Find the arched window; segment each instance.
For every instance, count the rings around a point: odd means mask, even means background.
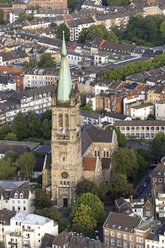
[[[15,193],[14,196],[14,198],[18,198],[18,193]]]
[[[109,152],[107,150],[107,157],[109,157]]]
[[[63,127],[63,118],[62,114],[59,114],[58,120],[59,118],[59,127]]]
[[[68,128],[69,126],[69,115],[67,114],[65,114],[65,127]]]

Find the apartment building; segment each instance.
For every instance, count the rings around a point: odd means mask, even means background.
[[[117,121],[115,122],[115,126],[119,128],[121,132],[121,133],[125,134],[126,137],[135,137],[138,139],[154,139],[156,134],[160,132],[163,132],[165,135],[165,121],[153,120],[134,120],[130,121]]]
[[[150,114],[154,116],[154,110],[155,108],[153,104],[151,103],[146,103],[142,104],[138,106],[130,107],[131,117],[134,119],[139,118],[141,120],[146,120],[148,116],[149,114],[150,116]]]
[[[51,1],[45,0],[44,1],[38,0],[30,0],[28,4],[30,6],[36,7],[34,6],[38,5],[42,8],[46,8],[61,9],[67,9],[67,1],[65,0],[59,1],[61,0],[55,0]]]
[[[0,112],[3,116],[5,111],[6,119],[6,123],[11,123],[16,115],[20,112],[21,112],[25,115],[26,115],[30,112],[35,112],[36,114],[40,114],[44,112],[48,109],[51,109],[51,93],[53,89],[53,85],[46,85],[48,86],[38,88],[30,89],[26,90],[22,92],[17,92],[13,94],[8,98],[6,102],[0,104],[0,109],[4,110]],[[1,115],[0,118],[1,120]]]
[[[57,236],[58,234],[58,224],[54,222],[54,221],[48,218],[41,216],[33,214],[29,214],[21,212],[16,212],[15,216],[11,217],[9,224],[4,224],[3,227],[1,236],[2,238],[4,234],[4,239],[1,241],[3,241],[6,248],[11,248],[15,247],[19,248],[26,247],[36,248],[41,247],[42,238],[44,237],[45,233],[49,232],[49,234]]]
[[[159,103],[155,103],[155,118],[158,120],[165,120],[165,103],[161,102]]]
[[[164,248],[165,246],[165,225],[160,225],[159,228],[154,229],[156,230],[153,230],[152,234],[147,237],[145,241],[145,248]]]
[[[66,24],[70,30],[70,41],[78,40],[79,36],[79,34],[82,30],[83,28],[87,28],[91,26],[93,24],[95,24],[95,21],[93,17],[86,17],[78,19],[74,20],[71,20],[67,22],[66,23]]]
[[[21,186],[18,186],[17,188],[17,183],[15,183],[12,181],[1,181],[3,186],[4,183],[4,189],[1,185],[0,188],[0,210],[6,209],[12,211],[20,211],[26,213],[31,213],[35,210],[34,205],[35,194],[34,191],[30,185],[26,182],[22,182]],[[6,184],[15,185],[15,188],[11,188],[10,190],[5,189],[5,185],[8,185]]]
[[[162,163],[157,164],[156,168],[152,171],[151,176],[151,185],[152,187],[156,185],[165,185],[165,161],[160,162]]]

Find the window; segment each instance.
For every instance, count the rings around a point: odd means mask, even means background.
[[[141,237],[137,237],[136,240],[138,242],[143,243],[143,238]]]
[[[123,247],[126,248],[128,247],[128,244],[125,240],[123,243]]]
[[[157,182],[157,178],[153,178],[153,182]]]
[[[23,198],[23,193],[20,193],[20,198]]]
[[[134,236],[130,235],[130,241],[133,241],[133,237]]]
[[[111,245],[115,245],[115,239],[111,239]]]
[[[63,118],[62,114],[59,114],[58,120],[59,118],[59,127],[63,127]]]
[[[117,245],[118,247],[122,247],[122,245],[121,240],[117,240]]]
[[[18,198],[18,193],[15,193],[14,196],[14,198]]]
[[[127,239],[127,234],[123,234],[123,237],[126,241]]]
[[[105,230],[105,235],[108,235],[108,230]]]
[[[115,237],[115,235],[114,231],[111,231],[111,237]]]
[[[65,114],[65,127],[69,127],[69,115],[67,114]]]
[[[108,244],[109,244],[109,238],[105,237],[105,243]]]
[[[118,232],[117,234],[117,238],[121,238],[121,233]]]

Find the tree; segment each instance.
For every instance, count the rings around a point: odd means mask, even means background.
[[[10,160],[12,164],[15,163],[19,156],[20,155],[16,152],[12,151],[7,151],[5,154],[4,158],[2,159],[6,160],[10,159]]]
[[[37,66],[37,60],[34,58],[30,58],[29,61],[28,66],[35,67]]]
[[[150,114],[149,114],[147,118],[147,120],[155,120],[155,119],[154,115]]]
[[[103,204],[97,196],[92,194],[93,193],[85,193],[81,195],[76,199],[76,201],[74,205],[73,204],[72,210],[70,216],[72,220],[73,220],[80,205],[82,204],[86,205],[90,207],[92,211],[91,212],[92,217],[96,220],[98,226],[101,226],[103,223],[105,219],[104,205]]]
[[[70,40],[70,29],[63,23],[61,24],[57,27],[57,34],[58,38],[62,40],[63,38],[63,30],[65,34],[65,40],[68,41]]]
[[[52,28],[57,26],[57,24],[53,22],[52,22],[49,27]]]
[[[79,35],[79,42],[85,43],[84,42],[87,40],[91,40],[91,41],[95,39],[97,37],[104,39],[108,41],[112,41],[110,40],[116,41],[117,39],[116,35],[112,31],[108,31],[106,27],[104,26],[106,25],[101,24],[99,25],[91,25],[89,28],[85,29],[82,30]]]
[[[3,24],[4,22],[4,12],[1,8],[0,10],[0,24]]]
[[[152,142],[152,148],[151,146],[152,156],[153,160],[157,161],[161,161],[160,160],[165,153],[165,136],[163,132],[159,132],[158,135],[157,133],[153,141]]]
[[[81,203],[77,210],[73,219],[73,228],[76,232],[80,233],[82,232],[84,236],[87,236],[92,237],[94,233],[94,229],[96,228],[97,224],[97,222],[93,216],[91,207],[90,207],[87,205]]]
[[[5,140],[9,140],[16,141],[17,139],[17,137],[15,133],[9,133],[5,136]]]
[[[36,214],[47,217],[48,218],[55,220],[53,221],[58,221],[60,219],[61,215],[61,213],[54,207],[50,207],[52,208],[48,208],[38,209],[36,212]]]
[[[55,65],[55,61],[51,54],[49,53],[43,53],[40,58],[40,62],[39,60],[38,65],[40,67],[54,67]]]
[[[16,166],[21,169],[21,174],[26,178],[31,178],[33,174],[35,165],[35,158],[33,154],[26,152],[24,152],[16,161]]]
[[[11,161],[10,159],[0,159],[0,179],[12,179],[16,174],[16,167],[12,166]]]
[[[41,121],[37,114],[33,113],[35,112],[30,112],[28,115],[26,121],[27,119],[27,123],[28,131],[29,135],[33,137],[39,137],[41,134]]]
[[[160,25],[160,29],[161,35],[164,39],[165,37],[165,21],[163,21]]]
[[[4,139],[7,134],[8,134],[10,130],[8,125],[7,124],[3,124],[0,129],[0,139]]]
[[[43,189],[38,188],[36,189],[35,190],[35,198],[34,203],[36,208],[39,209],[48,208],[52,206],[50,195],[46,193]]]
[[[67,1],[68,5],[68,8],[72,10],[78,3],[78,0],[69,0]]]
[[[16,134],[16,135],[18,139],[19,140],[23,138],[29,137],[28,136],[28,131],[26,119],[25,119],[23,114],[20,111],[15,117],[11,125],[11,131]]]
[[[42,115],[42,121],[44,121],[46,119],[50,121],[52,120],[52,110],[49,109],[45,111]]]
[[[138,167],[136,156],[136,155],[135,151],[127,148],[119,148],[117,152],[115,153],[113,161],[115,170],[116,172],[121,174],[126,175],[129,181],[134,181],[136,178],[138,171],[139,168]]]
[[[42,124],[42,128],[41,128],[43,136],[45,137],[43,138],[50,139],[51,135],[51,124],[49,120],[47,119],[45,119]]]
[[[119,147],[125,147],[127,142],[127,139],[125,135],[121,133],[120,129],[114,126],[109,126],[105,129],[107,130],[111,129],[111,128],[115,130],[117,135],[117,139]]]
[[[22,13],[20,13],[19,16],[18,21],[22,21],[29,20],[30,21],[34,19],[34,15],[33,14],[29,14],[29,15],[24,12]]]
[[[129,197],[130,195],[134,193],[133,186],[130,182],[129,184],[126,177],[126,175],[118,174],[120,173],[117,173],[113,174],[109,183],[107,187],[107,195],[111,195],[109,196],[113,199],[116,199],[120,197],[121,196],[125,197]]]
[[[97,188],[96,184],[95,184],[91,181],[84,179],[85,180],[81,181],[77,184],[76,191],[76,195],[78,196],[84,193],[85,193],[89,192],[93,194],[97,194]]]

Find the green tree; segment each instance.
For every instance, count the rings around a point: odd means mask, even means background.
[[[44,138],[49,139],[50,139],[51,135],[51,124],[49,120],[47,119],[45,119],[42,123],[42,128],[41,126],[42,133],[44,137]]]
[[[39,188],[36,188],[35,191],[35,198],[34,202],[36,209],[39,209],[48,208],[52,206],[51,199],[50,195],[46,193],[43,189]]]
[[[37,65],[37,60],[34,58],[30,58],[29,61],[28,66],[32,67],[36,67]]]
[[[2,159],[6,160],[10,159],[10,160],[12,164],[15,163],[19,156],[20,155],[16,152],[12,151],[7,151],[5,154],[4,158]]]
[[[0,24],[3,24],[4,22],[4,13],[3,9],[0,9]]]
[[[61,217],[61,213],[54,207],[49,207],[51,208],[45,208],[36,210],[36,214],[47,217],[48,218],[53,219],[55,221],[59,221],[60,217]]]
[[[11,131],[16,134],[16,135],[18,139],[19,140],[23,138],[29,137],[28,136],[28,131],[26,119],[25,119],[23,114],[20,111],[15,117],[11,125]]]
[[[33,174],[36,161],[35,162],[35,158],[33,154],[26,152],[24,152],[16,161],[16,166],[21,169],[21,174],[26,178],[31,178]]]
[[[151,146],[152,156],[153,160],[157,161],[161,161],[159,160],[164,156],[165,152],[165,136],[163,132],[159,132],[158,135],[157,133],[153,141],[152,142],[152,148]]]
[[[50,24],[50,28],[56,27],[57,25],[57,24],[53,22]]]
[[[12,132],[8,133],[5,137],[5,140],[9,140],[16,141],[17,139],[17,137],[15,133],[10,133]]]
[[[98,195],[97,194],[97,188],[96,184],[91,181],[84,179],[85,180],[81,181],[77,184],[76,191],[76,195],[78,196],[84,193],[90,192],[90,193]]]
[[[78,0],[69,0],[67,1],[68,5],[68,8],[72,10],[78,3]]]
[[[138,171],[138,165],[136,157],[136,155],[135,151],[127,148],[119,148],[117,152],[114,155],[113,161],[115,170],[116,172],[121,174],[126,175],[129,181],[134,181],[136,179]]]
[[[68,221],[66,220],[62,220],[58,221],[58,223],[59,233],[66,230],[69,231],[71,231],[71,227]]]
[[[8,124],[3,124],[0,128],[0,139],[2,139],[3,140],[7,134],[8,134],[10,130]]]
[[[37,114],[33,113],[35,112],[30,112],[28,115],[26,121],[27,119],[27,123],[28,131],[29,135],[33,137],[39,137],[41,134],[41,121]]]
[[[54,67],[55,65],[55,61],[51,54],[49,53],[43,53],[40,58],[40,62],[39,60],[38,65],[40,67]]]
[[[155,119],[154,115],[150,114],[149,114],[147,118],[147,120],[155,120]]]
[[[162,37],[165,38],[165,21],[163,21],[160,25],[160,32]]]
[[[91,212],[92,217],[96,220],[98,226],[100,226],[104,223],[105,217],[104,206],[103,204],[97,196],[92,194],[93,193],[85,193],[81,195],[76,199],[76,201],[74,205],[73,204],[72,210],[70,216],[73,221],[73,217],[74,218],[77,211],[81,203],[82,204],[89,206],[92,210],[92,214]]]
[[[85,43],[87,39],[87,31],[88,33],[87,28],[83,28],[81,32],[79,34],[78,42],[81,43]]]
[[[49,109],[45,111],[42,115],[42,121],[44,121],[46,119],[50,121],[52,120],[52,110]]]
[[[125,135],[121,133],[120,129],[114,126],[108,126],[106,129],[106,130],[113,129],[115,130],[117,135],[117,139],[119,147],[125,147],[127,142],[127,139]]]
[[[11,161],[10,159],[0,159],[0,179],[12,179],[16,174],[16,167],[14,166],[12,166]]]
[[[61,24],[57,27],[57,34],[58,38],[62,40],[63,38],[63,30],[65,34],[65,40],[68,41],[70,40],[70,29],[63,23]]]
[[[73,219],[73,228],[76,232],[80,233],[82,232],[84,236],[87,236],[92,237],[94,233],[94,229],[96,228],[97,224],[97,222],[93,216],[92,210],[89,206],[82,203],[81,203],[78,208]]]
[[[129,197],[134,193],[133,186],[130,182],[129,184],[126,177],[126,175],[118,174],[120,173],[117,173],[113,174],[109,183],[108,182],[107,191],[107,195],[109,195],[112,199],[116,199],[122,196],[125,197]]]

